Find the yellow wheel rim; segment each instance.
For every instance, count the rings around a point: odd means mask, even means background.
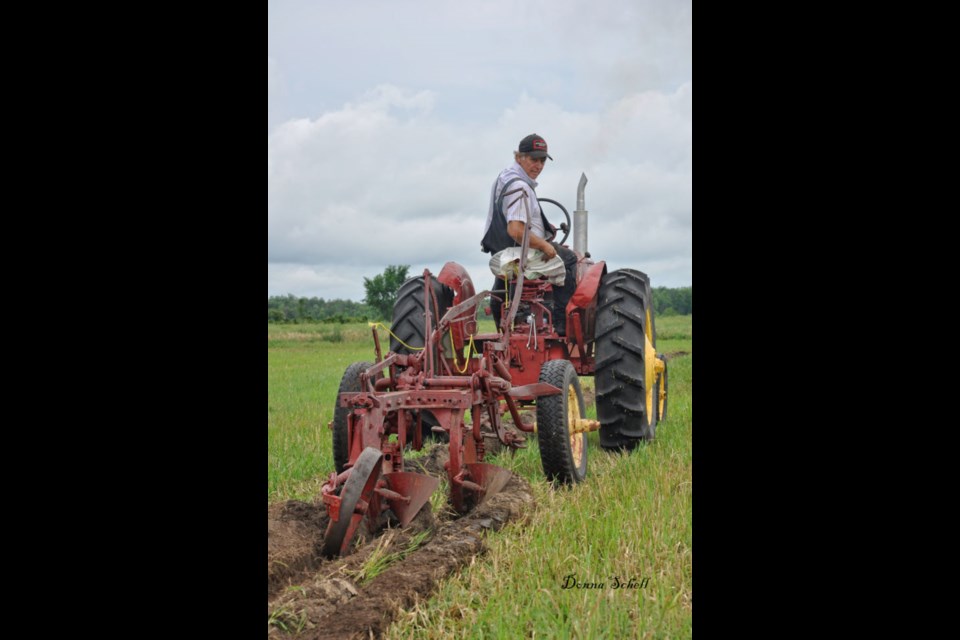
[[[645,403],[646,413],[645,417],[648,424],[653,424],[654,394],[654,383],[656,375],[654,361],[656,357],[656,353],[653,344],[653,338],[650,308],[645,311],[646,320],[644,330],[645,335],[644,346],[645,386]]]
[[[665,388],[664,380],[666,373],[665,369],[660,375],[660,381],[658,398],[657,413],[658,417],[663,416],[667,392]]]
[[[568,429],[570,432],[570,448],[575,466],[579,467],[583,456],[585,434],[581,432],[574,432],[574,428],[581,416],[576,391],[573,385],[569,385],[567,391],[568,413]]]

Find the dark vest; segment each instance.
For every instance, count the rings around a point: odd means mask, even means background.
[[[490,254],[494,254],[507,248],[521,245],[507,233],[507,222],[502,210],[503,199],[508,194],[508,187],[514,182],[522,180],[520,177],[512,179],[505,184],[500,196],[495,202],[491,224],[483,238],[481,244],[482,251]],[[552,228],[543,212],[541,206],[540,213],[545,234],[549,234]]]

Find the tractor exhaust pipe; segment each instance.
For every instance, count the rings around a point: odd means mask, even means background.
[[[587,249],[587,224],[588,212],[585,208],[585,203],[584,192],[587,181],[587,177],[582,172],[577,191],[577,208],[574,212],[574,227],[573,231],[574,239],[574,251],[586,257],[590,257]]]

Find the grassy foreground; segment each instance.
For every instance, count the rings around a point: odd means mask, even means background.
[[[524,477],[532,484],[538,506],[525,524],[513,524],[488,536],[489,551],[461,572],[444,580],[436,596],[403,613],[387,631],[386,638],[684,638],[692,636],[692,316],[657,318],[658,351],[669,354],[669,418],[659,426],[657,440],[628,454],[611,454],[600,449],[597,433],[589,434],[588,479],[574,488],[554,489],[544,479],[535,437],[529,438],[527,450],[487,459]],[[268,500],[313,499],[333,466],[329,423],[341,375],[350,362],[373,359],[372,335],[367,325],[268,325]],[[593,388],[593,378],[582,378],[584,388]],[[381,344],[387,345],[387,332],[380,330]],[[595,407],[589,407],[588,416],[595,417]]]

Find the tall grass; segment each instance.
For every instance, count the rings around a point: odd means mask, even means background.
[[[534,435],[525,450],[497,455],[490,462],[510,469],[530,481],[538,504],[528,523],[510,525],[488,537],[489,552],[463,571],[444,580],[434,598],[406,612],[389,628],[386,638],[636,638],[654,637],[683,638],[692,636],[692,563],[691,356],[680,356],[669,363],[671,401],[667,420],[660,425],[656,441],[625,455],[600,450],[598,433],[589,434],[588,477],[573,488],[555,489],[544,478]],[[563,588],[572,581],[598,588]]]
[[[347,325],[334,334],[334,325],[268,325],[268,500],[307,499],[317,495],[326,474],[333,470],[331,433],[327,427],[332,417],[340,381],[344,371],[353,361],[374,361],[372,334],[365,324]],[[341,339],[330,339],[338,334]]]
[[[528,448],[513,455],[507,452],[487,459],[528,479],[538,504],[525,524],[512,524],[488,536],[489,551],[462,571],[444,580],[435,596],[404,613],[387,631],[386,638],[624,638],[684,638],[692,636],[692,316],[657,317],[657,351],[674,355],[668,362],[670,391],[668,420],[659,425],[656,441],[623,455],[600,450],[598,433],[589,434],[588,478],[576,487],[557,489],[545,482],[535,435],[528,434]],[[367,325],[344,325],[339,343],[325,338],[331,325],[268,325],[268,375],[269,501],[315,497],[324,478],[333,468],[329,423],[343,370],[353,361],[373,360],[372,340]],[[563,588],[569,577],[598,588]],[[584,388],[593,388],[593,378],[581,378]],[[484,319],[480,330],[492,331],[492,323]],[[381,330],[381,344],[386,348],[389,337]],[[587,416],[596,417],[595,406],[589,406]]]

